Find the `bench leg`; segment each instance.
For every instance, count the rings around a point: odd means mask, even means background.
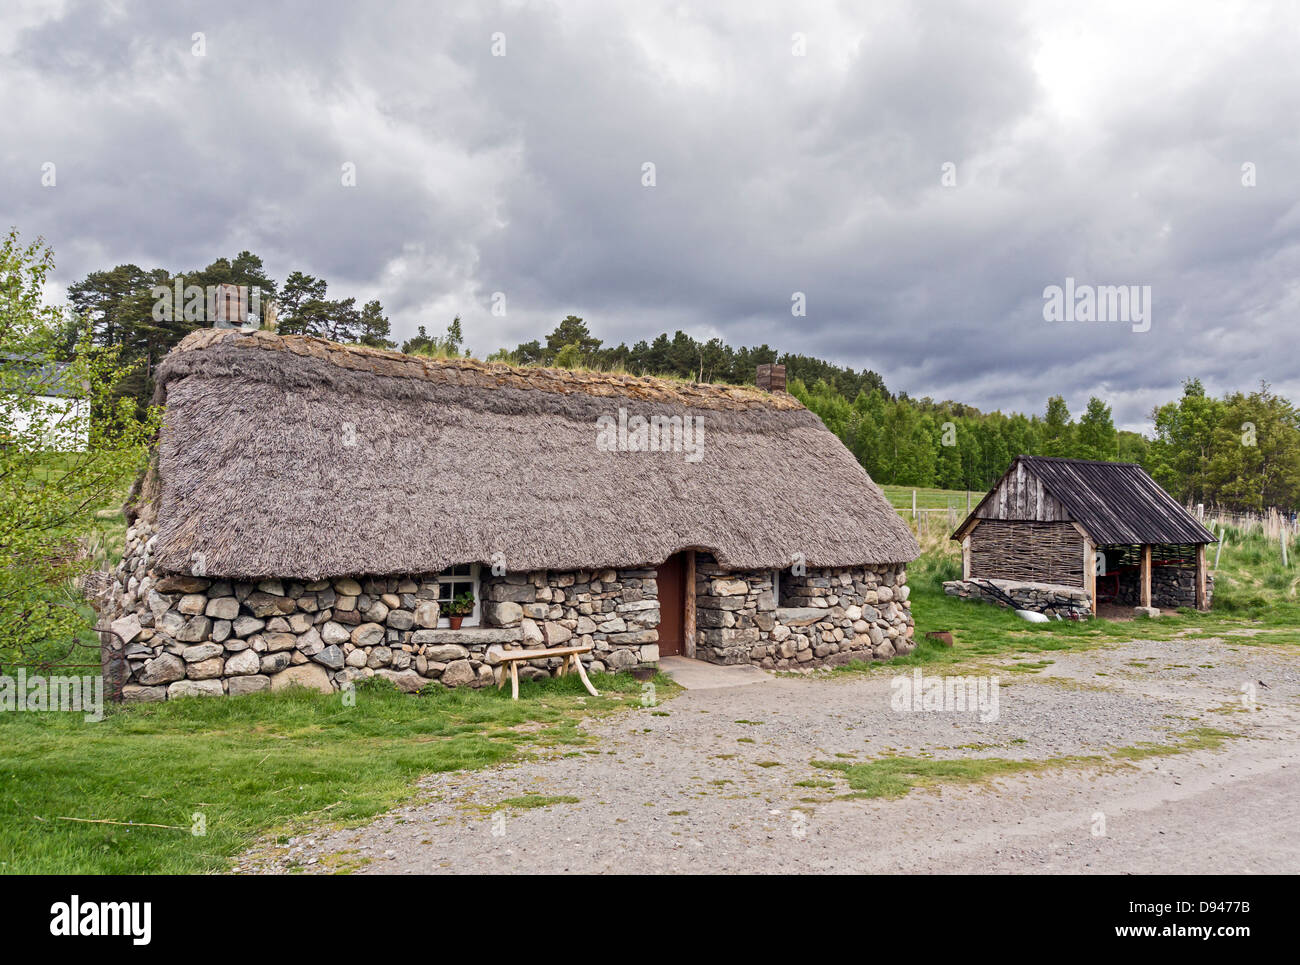
[[[582,665],[580,658],[577,654],[572,654],[571,658],[585,688],[592,696],[599,697],[599,693],[595,689],[589,680]]]
[[[513,701],[518,699],[518,685],[517,662],[513,660],[510,665],[510,670],[512,697]]]

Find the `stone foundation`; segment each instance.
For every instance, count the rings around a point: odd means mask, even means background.
[[[1005,606],[1006,604],[981,584],[990,583],[1015,601],[1017,608],[1042,613],[1050,617],[1059,617],[1063,619],[1087,619],[1091,617],[1091,601],[1086,590],[1078,587],[1055,584],[1004,580],[988,580],[980,579],[978,583],[960,580],[948,581],[943,584],[946,595],[969,599],[976,599]]]

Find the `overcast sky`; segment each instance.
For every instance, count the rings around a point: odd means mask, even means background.
[[[185,270],[249,248],[279,281],[296,268],[328,279],[333,297],[381,298],[400,338],[423,322],[439,331],[458,312],[476,354],[544,335],[564,314],[579,313],[606,342],[635,341],[667,329],[808,354],[879,371],[893,390],[1035,413],[1058,391],[1077,415],[1091,393],[1113,403],[1117,424],[1144,429],[1151,406],[1177,396],[1183,377],[1200,376],[1212,391],[1252,388],[1261,378],[1300,401],[1300,4],[1171,2],[719,3],[328,3],[4,3],[0,10],[0,221],[55,247],[60,285],[123,262]],[[1151,323],[1044,321],[1044,289],[1070,278],[1078,285],[1150,285]],[[793,293],[805,293],[807,316],[792,316]],[[491,313],[495,292],[504,293],[505,316]],[[355,186],[344,186],[344,164],[355,165]]]

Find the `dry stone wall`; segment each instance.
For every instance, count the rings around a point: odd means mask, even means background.
[[[1196,608],[1196,573],[1194,562],[1189,565],[1175,565],[1153,566],[1151,580],[1151,601],[1153,606],[1159,608]],[[1119,575],[1116,602],[1122,605],[1138,606],[1141,598],[1140,573],[1136,569],[1126,568]],[[1206,607],[1212,604],[1214,582],[1212,573],[1206,572]]]
[[[179,696],[251,693],[297,685],[328,692],[377,675],[412,693],[434,682],[450,687],[492,685],[500,651],[577,644],[594,648],[582,658],[589,671],[619,670],[658,658],[659,609],[655,571],[641,569],[493,575],[485,570],[481,580],[481,626],[454,629],[439,627],[438,584],[434,575],[393,578],[347,578],[310,582],[272,579],[254,583],[157,572],[152,566],[153,534],[146,524],[137,524],[128,531],[125,556],[101,602],[106,674],[121,682],[124,700],[157,701]],[[559,666],[560,657],[528,662],[519,672],[526,678],[549,676]]]
[[[1017,609],[1040,612],[1050,617],[1079,620],[1091,618],[1091,602],[1086,589],[1067,585],[995,579],[982,579],[977,582],[957,580],[944,582],[944,590],[947,595],[968,599],[974,599],[1005,606],[1005,601],[989,590],[986,584],[991,584],[1014,601]]]
[[[495,684],[502,651],[577,645],[593,648],[581,658],[590,672],[617,671],[658,660],[660,610],[656,572],[653,568],[491,574],[485,567],[480,580],[480,626],[440,628],[437,576],[241,581],[162,572],[153,567],[154,534],[146,523],[129,528],[125,556],[99,600],[105,672],[127,701],[159,701],[182,696],[235,695],[300,686],[331,693],[364,678],[381,677],[411,693],[430,685],[478,687]],[[778,602],[769,573],[737,573],[722,569],[706,554],[700,554],[696,570],[697,657],[722,664],[751,663],[767,669],[786,669],[890,657],[913,649],[913,627],[904,566],[821,570],[783,578]],[[520,666],[523,678],[546,677],[558,670],[562,658],[540,658]]]
[[[718,566],[711,556],[700,553],[696,564],[696,658],[723,664],[750,663],[765,669],[783,670],[824,665],[840,665],[853,660],[882,660],[914,650],[914,627],[904,565],[810,570],[800,576],[784,570],[778,579],[781,600],[776,600],[771,573],[735,573]]]

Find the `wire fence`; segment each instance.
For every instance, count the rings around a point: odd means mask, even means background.
[[[1297,512],[1271,508],[1261,513],[1239,512],[1197,504],[1187,506],[1188,510],[1213,531],[1221,532],[1224,527],[1229,527],[1243,533],[1260,532],[1270,539],[1281,539],[1297,532]]]

